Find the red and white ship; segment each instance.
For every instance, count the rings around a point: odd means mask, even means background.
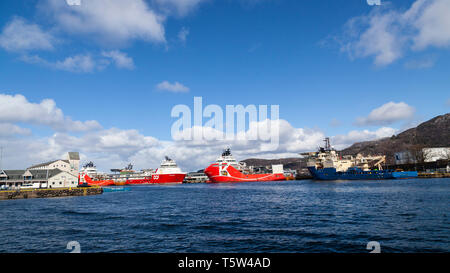
[[[252,173],[243,171],[244,167],[243,165],[238,163],[231,154],[229,147],[222,154],[215,163],[211,164],[204,172],[210,178],[210,183],[233,182],[249,182],[272,181],[277,181],[286,180],[283,170],[283,165],[272,165],[272,173]]]
[[[162,183],[167,184],[179,184],[183,183],[186,173],[181,171],[181,170],[177,165],[174,160],[171,159],[166,156],[159,168],[154,171],[144,172],[141,176],[129,177],[127,180],[126,184],[130,185],[147,184],[158,184]]]
[[[96,168],[93,162],[90,162],[83,166],[83,167],[79,173],[79,184],[87,184],[91,186],[110,186],[115,185],[115,181],[111,179],[109,179],[106,175],[98,173]]]
[[[106,175],[98,174],[93,162],[86,164],[80,172],[79,177],[80,184],[86,183],[89,185],[103,186],[122,185],[158,184],[182,184],[187,173],[182,172],[175,162],[167,156],[158,169],[139,172],[134,171],[131,164],[125,169],[120,171],[120,175]]]

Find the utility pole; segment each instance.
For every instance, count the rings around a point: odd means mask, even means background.
[[[0,146],[0,170],[4,170],[2,168],[2,162],[3,150],[3,146]]]

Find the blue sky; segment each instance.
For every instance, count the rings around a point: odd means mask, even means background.
[[[27,163],[58,156],[66,149],[84,149],[69,142],[54,144],[58,136],[75,137],[79,146],[90,135],[116,128],[125,132],[136,129],[140,138],[150,137],[163,142],[171,142],[170,128],[175,119],[170,116],[171,108],[178,104],[193,105],[193,96],[202,96],[204,104],[280,105],[280,118],[288,122],[292,128],[319,131],[328,136],[340,136],[341,146],[349,145],[353,141],[371,139],[385,135],[370,133],[386,127],[385,133],[397,132],[438,115],[449,112],[450,60],[448,52],[450,44],[450,23],[442,13],[450,10],[450,5],[446,0],[382,1],[382,6],[370,6],[363,0],[330,1],[244,0],[215,1],[211,0],[131,0],[146,9],[122,14],[116,0],[94,0],[110,8],[103,9],[81,2],[81,6],[66,6],[63,0],[37,0],[33,1],[1,1],[0,9],[0,94],[13,97],[21,94],[30,104],[39,105],[43,99],[53,100],[56,108],[73,121],[95,120],[101,126],[80,130],[61,129],[52,123],[0,114],[0,124],[17,129],[19,133],[2,134],[2,146],[10,146],[9,154],[27,153],[12,147],[24,147],[34,141],[44,145],[33,157],[14,157],[11,164]],[[101,149],[91,154],[88,149],[80,151],[87,158],[119,164],[134,160],[143,168],[150,159],[139,155],[139,147],[126,147],[122,144],[115,148],[123,153],[110,155],[115,150]],[[260,156],[271,157],[295,154],[311,148],[309,144],[280,150]],[[165,81],[172,85],[177,82],[189,92],[172,92],[158,89],[157,85]],[[148,151],[148,158],[171,151],[161,147],[168,143],[159,145],[158,152]],[[371,112],[385,106],[382,119]],[[205,161],[210,160],[220,147],[214,147]],[[241,157],[260,155],[252,152],[242,152]],[[193,165],[185,164],[186,168],[201,167],[203,162]],[[32,36],[18,35],[31,29]],[[349,136],[352,131],[357,132],[360,139]],[[391,118],[385,113],[399,113]],[[113,52],[122,59],[110,57]],[[29,129],[25,133],[16,128]],[[189,159],[179,155],[181,161]]]

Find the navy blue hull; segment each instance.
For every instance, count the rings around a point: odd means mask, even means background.
[[[314,179],[319,180],[374,180],[389,179],[393,179],[414,178],[418,176],[418,173],[414,171],[412,172],[398,172],[391,170],[364,171],[356,169],[345,172],[336,172],[336,168],[331,168],[317,169],[314,167],[308,167],[309,172],[310,172]]]

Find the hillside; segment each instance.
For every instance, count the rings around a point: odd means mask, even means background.
[[[367,141],[353,144],[352,146],[341,151],[342,155],[354,155],[361,152],[364,155],[373,154],[383,154],[387,155],[388,163],[392,163],[395,153],[408,150],[412,151],[419,150],[426,147],[430,148],[439,147],[450,147],[450,113],[433,118],[421,124],[418,126],[405,131],[395,136],[374,141]]]

